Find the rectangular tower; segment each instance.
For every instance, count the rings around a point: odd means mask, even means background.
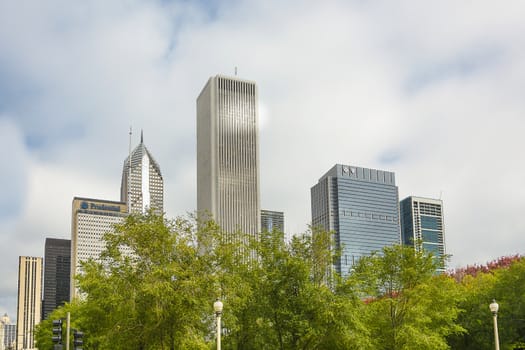
[[[10,320],[7,314],[0,317],[0,350],[15,349],[16,341],[15,343],[16,335],[16,325],[11,324]]]
[[[72,300],[77,294],[74,276],[81,272],[81,262],[92,258],[100,262],[100,256],[105,248],[105,243],[103,239],[104,234],[114,231],[114,225],[122,222],[127,213],[126,203],[104,200],[74,197],[72,204],[72,222],[71,245],[71,279],[70,290]]]
[[[393,172],[337,164],[327,172],[311,190],[312,225],[321,227],[326,230],[333,230],[335,234],[335,243],[337,248],[341,249],[341,256],[335,264],[335,270],[343,276],[347,276],[350,269],[358,261],[360,257],[368,255],[375,251],[381,251],[383,247],[400,243],[398,189],[395,183],[395,176]]]
[[[41,306],[42,284],[42,267],[43,259],[40,257],[31,257],[19,256],[18,298],[17,309],[17,333],[16,350],[36,349],[34,335],[35,326],[40,322],[42,313]]]
[[[271,231],[275,229],[281,232],[284,232],[284,213],[282,212],[265,210],[261,210],[261,231]]]
[[[4,340],[5,350],[14,349],[16,349],[16,324],[7,324],[3,327],[5,327],[5,331]]]
[[[47,319],[48,315],[60,306],[69,301],[70,295],[70,289],[71,249],[71,240],[63,239],[46,238],[45,244],[44,267],[44,280],[43,303],[43,310],[42,319]]]
[[[254,235],[260,232],[259,168],[258,121],[258,95],[256,83],[250,81],[218,75],[210,78],[197,99],[197,209],[200,215],[209,215],[227,232],[232,233],[239,230]]]
[[[434,199],[410,196],[400,202],[401,232],[403,245],[413,246],[416,249],[422,249],[427,252],[431,252],[435,256],[439,258],[444,257],[446,253],[444,235],[444,222],[442,201],[438,199]],[[439,271],[445,271],[445,265]]]

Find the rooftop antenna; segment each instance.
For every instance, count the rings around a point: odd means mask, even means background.
[[[235,76],[237,76],[237,67],[236,65],[234,70]]]
[[[131,206],[131,182],[130,184],[131,176],[131,146],[132,132],[132,128],[130,125],[129,134],[129,149],[128,164],[127,185],[127,209],[129,214],[131,211],[130,204]]]
[[[439,199],[442,200],[442,195],[443,191],[441,190],[440,189],[440,194]]]

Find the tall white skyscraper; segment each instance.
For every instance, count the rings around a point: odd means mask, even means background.
[[[16,346],[17,350],[25,350],[36,349],[34,335],[35,326],[40,323],[42,310],[41,307],[43,268],[43,259],[40,257],[33,257],[19,256],[19,263],[18,292],[17,319],[17,325]]]
[[[114,225],[122,222],[127,214],[126,203],[95,199],[74,197],[72,205],[72,222],[71,245],[71,283],[70,287],[71,299],[77,296],[78,292],[75,279],[75,275],[81,273],[81,262],[91,258],[100,262],[100,256],[105,248],[104,234],[114,231]]]
[[[140,143],[131,153],[131,162],[129,155],[124,162],[121,185],[121,201],[128,204],[128,209],[130,213],[145,213],[148,208],[152,208],[157,214],[163,214],[163,195],[164,193],[163,180],[159,165],[154,159],[149,151],[144,144],[142,131]]]
[[[251,81],[217,75],[210,78],[197,99],[197,209],[200,215],[209,215],[227,232],[232,233],[239,230],[243,232],[256,235],[260,230],[259,169],[258,116],[258,92],[256,84]]]

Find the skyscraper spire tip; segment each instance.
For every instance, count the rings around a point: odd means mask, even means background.
[[[143,131],[141,128],[141,143],[143,143]]]

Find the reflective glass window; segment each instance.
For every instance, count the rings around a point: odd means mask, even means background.
[[[438,217],[423,216],[422,214],[421,219],[421,224],[422,228],[438,230]]]
[[[423,249],[427,252],[431,252],[434,254],[432,255],[438,256],[440,255],[439,246],[440,245],[430,244],[423,243]]]
[[[422,238],[424,242],[440,243],[439,242],[439,233],[436,231],[422,230]]]

